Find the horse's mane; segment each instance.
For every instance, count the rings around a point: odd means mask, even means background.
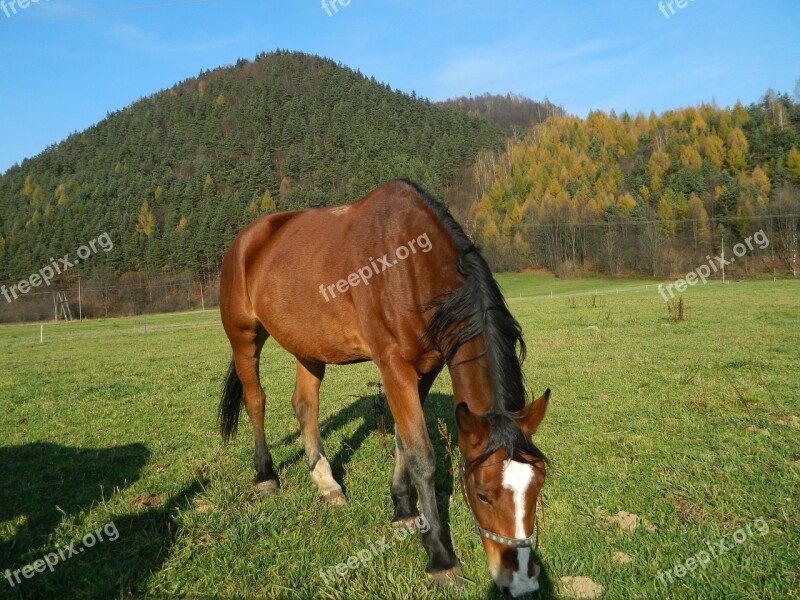
[[[423,202],[434,214],[447,232],[457,250],[457,269],[464,278],[461,286],[424,305],[422,309],[435,311],[428,323],[424,335],[427,343],[441,353],[449,365],[460,347],[482,334],[489,360],[492,391],[492,408],[482,416],[490,422],[490,433],[487,447],[474,463],[480,463],[501,448],[514,460],[529,462],[521,454],[545,460],[544,454],[526,438],[511,414],[524,408],[527,397],[521,368],[526,349],[520,326],[509,311],[504,298],[484,258],[444,205],[434,199],[415,183],[402,180],[416,191]]]

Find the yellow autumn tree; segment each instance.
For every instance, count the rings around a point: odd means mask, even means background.
[[[725,153],[724,142],[720,138],[712,134],[704,138],[702,145],[703,152],[706,158],[715,168],[719,169],[722,167],[725,157]]]
[[[155,221],[154,216],[149,206],[149,203],[145,200],[140,208],[135,229],[139,233],[143,233],[144,235],[149,237],[153,231]]]
[[[696,194],[692,193],[689,198],[688,202],[687,215],[692,233],[694,249],[701,245],[706,246],[710,243],[711,237],[708,214],[701,200]]]
[[[636,201],[631,194],[627,192],[617,198],[617,206],[621,214],[625,216],[630,216],[632,212],[636,205]]]
[[[788,153],[787,162],[787,167],[790,174],[793,180],[800,182],[800,152],[796,147],[792,147]]]
[[[747,161],[746,156],[748,148],[748,142],[742,130],[737,127],[732,129],[727,138],[726,143],[727,147],[726,162],[728,166],[732,171],[737,173],[742,171],[746,167]]]
[[[676,226],[675,220],[674,209],[675,194],[671,189],[667,189],[660,199],[656,207],[656,225],[658,230],[668,237],[673,237]]]
[[[269,190],[266,190],[263,195],[261,199],[260,205],[260,209],[262,213],[271,213],[277,210],[276,204]]]
[[[699,153],[694,146],[688,145],[683,145],[680,150],[680,162],[683,167],[690,168],[700,168],[702,165],[702,160]]]
[[[759,191],[760,196],[767,198],[771,189],[771,184],[767,174],[760,166],[756,166],[753,171],[751,178],[753,183]]]
[[[30,197],[34,189],[34,185],[39,185],[35,181],[31,175],[27,175],[24,181],[23,188],[21,192],[24,197]]]
[[[652,154],[648,162],[648,168],[651,178],[651,186],[654,191],[660,191],[663,186],[663,178],[670,165],[670,160],[669,156],[665,151],[658,150]]]

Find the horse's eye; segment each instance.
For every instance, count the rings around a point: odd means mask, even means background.
[[[477,496],[480,501],[486,504],[490,504],[490,501],[489,497],[482,493],[478,493]]]

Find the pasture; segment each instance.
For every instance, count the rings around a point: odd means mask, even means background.
[[[498,598],[470,515],[449,469],[457,460],[451,390],[446,372],[436,382],[427,405],[429,431],[439,459],[438,487],[442,509],[467,581],[460,593],[430,587],[424,572],[426,556],[415,533],[395,542],[389,493],[393,451],[392,423],[373,364],[329,368],[321,393],[320,421],[327,455],[349,501],[345,507],[326,506],[311,483],[291,406],[294,360],[270,339],[264,350],[262,381],[268,397],[267,438],[282,480],[281,493],[264,501],[253,493],[252,440],[246,417],[236,441],[224,447],[216,428],[216,408],[230,352],[216,311],[145,317],[140,317],[45,326],[45,343],[39,344],[39,325],[0,326],[0,572],[15,571],[71,543],[84,550],[18,582],[0,573],[0,598]],[[570,597],[560,578],[585,576],[603,588],[604,598],[788,598],[800,595],[800,281],[711,283],[683,293],[687,319],[674,322],[652,283],[604,280],[560,281],[536,275],[500,275],[512,313],[522,322],[529,350],[524,370],[531,395],[553,388],[549,413],[534,439],[551,460],[545,485],[546,521],[538,556],[543,571],[541,597]],[[321,575],[383,539],[391,544],[331,582]],[[694,570],[688,561],[723,540],[729,548]],[[120,535],[84,546],[83,538],[111,523]],[[622,510],[637,515],[620,524],[612,519]]]

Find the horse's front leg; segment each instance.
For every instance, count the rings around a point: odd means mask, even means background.
[[[445,531],[440,522],[434,483],[436,464],[433,448],[428,435],[419,394],[416,369],[397,353],[382,357],[377,362],[382,374],[389,406],[395,421],[396,435],[402,452],[403,466],[408,473],[416,488],[422,511],[428,530],[422,533],[422,543],[428,555],[426,571],[433,581],[440,584],[456,581],[460,574],[460,566],[452,548],[450,536]],[[393,481],[393,493],[402,491],[402,486],[396,488]],[[408,509],[409,505],[401,503],[401,507]],[[395,511],[397,515],[397,500],[395,500]]]
[[[394,513],[392,519],[392,523],[397,526],[409,526],[414,524],[418,515],[415,499],[412,495],[411,484],[411,478],[408,468],[404,445],[396,431],[395,434],[395,443],[396,447],[395,460],[391,489],[391,495],[394,506]],[[425,400],[436,378],[441,371],[442,366],[438,366],[431,371],[422,375],[418,383],[418,394],[421,405],[424,409]]]

